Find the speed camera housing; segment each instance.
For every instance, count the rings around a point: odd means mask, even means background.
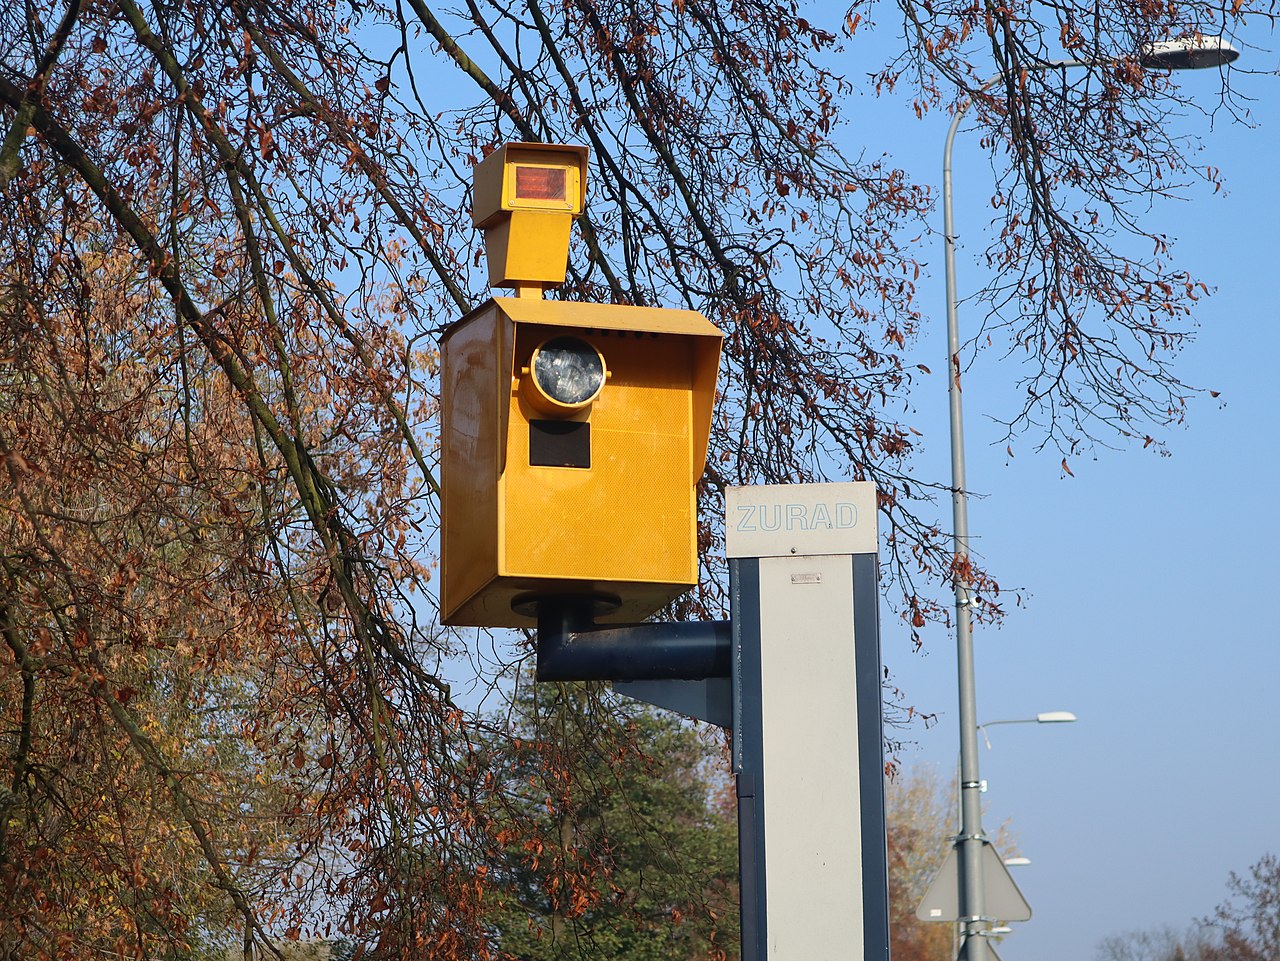
[[[533,143],[514,143],[500,146],[474,169],[472,221],[484,233],[490,285],[497,287],[529,287],[545,289],[564,282],[572,221],[584,211],[587,173],[587,149],[583,146]]]
[[[538,597],[595,597],[601,623],[640,621],[697,583],[696,485],[704,470],[722,334],[697,312],[500,297],[486,303],[450,327],[442,341],[442,619],[447,625],[532,628]]]

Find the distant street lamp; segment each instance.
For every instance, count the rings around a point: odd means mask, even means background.
[[[1039,712],[1035,717],[1015,719],[1005,719],[990,721],[977,725],[977,730],[983,732],[983,738],[989,750],[991,746],[990,741],[986,734],[986,729],[993,726],[1004,724],[1020,724],[1029,723],[1046,724],[1069,723],[1077,721],[1077,717],[1074,713],[1067,711]]]
[[[1035,723],[1066,723],[1078,721],[1077,715],[1069,711],[1052,711],[1050,712],[1042,712],[1031,718],[1007,719],[994,720],[978,725],[980,729],[1002,724]]]
[[[976,689],[970,608],[972,601],[967,577],[969,544],[959,357],[960,347],[957,318],[955,272],[955,236],[952,207],[951,158],[953,142],[960,123],[973,100],[967,100],[958,105],[945,141],[943,172],[944,257],[948,351],[947,371],[949,400],[955,570],[954,585],[959,693],[961,829],[957,838],[962,939],[958,961],[989,961],[981,864],[983,846],[988,843],[981,826],[976,713]],[[1144,45],[1138,59],[1144,69],[1173,70],[1221,67],[1238,59],[1239,51],[1221,37],[1196,36]],[[1062,60],[1031,64],[1027,69],[1040,71],[1099,65],[1100,61]],[[983,92],[1004,77],[998,73],[979,88]]]

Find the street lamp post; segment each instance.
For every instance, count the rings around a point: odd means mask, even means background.
[[[945,141],[943,169],[944,260],[948,351],[948,378],[953,516],[954,586],[959,693],[961,828],[956,840],[960,873],[961,961],[989,961],[986,939],[981,863],[983,846],[988,843],[981,826],[976,710],[976,689],[971,614],[972,595],[969,582],[969,540],[960,377],[960,344],[957,319],[951,161],[952,147],[961,120],[972,103],[970,98],[957,107]],[[1149,69],[1194,69],[1223,66],[1235,60],[1240,54],[1224,39],[1210,36],[1145,45],[1139,58],[1142,66]],[[1031,65],[1035,71],[1094,65],[1091,61],[1061,60]],[[999,74],[984,83],[979,91],[987,90],[1004,76]]]
[[[1011,724],[1049,724],[1074,722],[1079,719],[1074,713],[1067,711],[1054,711],[1050,712],[1041,712],[1031,718],[1002,719],[985,722],[976,726],[976,731],[981,732],[988,749],[992,748],[986,732],[987,728],[998,725]],[[957,815],[959,823],[958,831],[962,834],[964,829],[963,818],[963,791],[960,786],[963,780],[958,762],[957,767]],[[979,793],[985,790],[980,782]]]
[[[1038,712],[1034,717],[1024,718],[993,720],[976,725],[976,731],[981,731],[988,750],[991,746],[986,729],[992,726],[1007,724],[1051,724],[1075,722],[1078,718],[1074,713],[1067,711]],[[962,780],[958,763],[957,768],[957,808],[959,824],[957,836],[962,836],[964,832],[963,791],[961,787]],[[967,926],[962,912],[955,933],[955,945],[964,944]],[[1029,859],[1022,857],[1002,858],[1006,866],[1030,864]],[[979,782],[979,793],[985,790],[983,783]],[[988,929],[987,934],[995,933],[995,929]],[[961,865],[961,880],[964,881],[963,869]],[[984,907],[986,902],[984,890]]]

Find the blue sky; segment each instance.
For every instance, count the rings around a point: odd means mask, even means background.
[[[1275,157],[1280,141],[1280,59],[1263,31],[1232,77],[1236,89],[1253,98],[1253,128],[1190,115],[1179,128],[1205,136],[1200,162],[1222,168],[1227,195],[1198,191],[1186,202],[1157,205],[1151,221],[1177,240],[1177,260],[1218,289],[1199,312],[1200,333],[1179,361],[1184,379],[1222,392],[1194,403],[1186,426],[1167,435],[1171,457],[1133,448],[1073,461],[1074,478],[1061,475],[1059,454],[1035,454],[1025,442],[1010,462],[992,415],[1007,414],[1015,369],[993,352],[981,355],[965,381],[966,426],[972,542],[1005,587],[1023,587],[1028,599],[1001,628],[976,630],[979,720],[1025,718],[1047,710],[1071,710],[1081,718],[1075,725],[999,725],[980,748],[989,832],[1008,817],[1030,865],[1013,870],[1035,913],[997,948],[1004,961],[1077,961],[1094,957],[1100,939],[1129,930],[1189,924],[1223,899],[1227,875],[1280,848],[1280,716],[1275,690],[1280,679],[1280,631],[1270,602],[1280,593],[1280,523],[1274,479],[1280,466],[1276,366],[1280,361],[1280,246],[1273,240],[1280,216]],[[939,713],[933,728],[915,728],[903,761],[935,765],[950,778],[958,746],[954,641],[945,631],[933,632],[923,653],[914,655],[896,619],[885,612],[884,660],[914,703]],[[931,321],[919,349],[936,374],[919,382],[913,401],[927,438],[916,476],[941,481],[948,477],[941,244],[935,237],[923,256],[931,265],[920,291]],[[955,146],[959,287],[962,298],[983,281],[977,259],[989,238],[991,168],[972,130]],[[918,179],[938,186],[947,116],[939,112],[918,123],[893,124],[894,143],[864,143],[869,152],[887,152]],[[1210,71],[1181,77],[1186,92],[1216,98],[1219,78]],[[849,115],[858,123],[865,99]],[[966,316],[972,332],[978,307]]]

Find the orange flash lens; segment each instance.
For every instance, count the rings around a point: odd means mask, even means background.
[[[552,168],[516,166],[516,199],[539,200],[566,200],[566,170],[562,168]]]

